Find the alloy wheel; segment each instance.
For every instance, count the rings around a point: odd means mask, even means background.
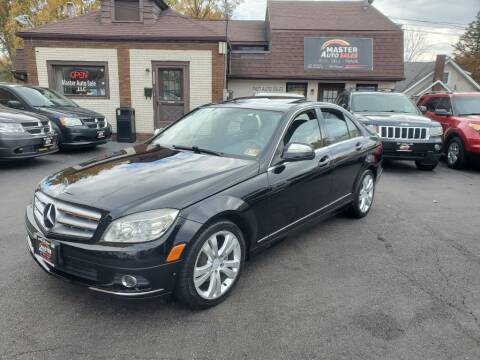
[[[233,284],[239,273],[242,257],[240,244],[238,239],[231,231],[219,231],[210,236],[205,242],[200,250],[195,263],[193,274],[193,279],[196,291],[203,298],[209,300],[213,300],[218,298],[225,294]]]
[[[456,163],[458,159],[460,151],[459,146],[457,142],[452,142],[449,146],[448,148],[447,157],[449,164],[453,164],[452,165]]]
[[[359,194],[359,208],[362,213],[367,213],[370,208],[373,201],[374,191],[374,180],[372,175],[368,174],[363,178],[361,188]]]

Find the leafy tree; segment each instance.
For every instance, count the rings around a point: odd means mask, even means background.
[[[33,26],[41,25],[67,17],[66,10],[66,4],[71,1],[74,5],[76,15],[84,14],[90,10],[96,8],[100,5],[100,0],[0,0],[0,76],[5,80],[11,80],[12,63],[16,53],[16,49],[22,46],[22,40],[15,35],[18,31],[22,30],[25,26],[17,22],[16,17],[20,15],[26,15]]]
[[[479,10],[474,21],[470,23],[465,32],[454,46],[455,61],[464,69],[472,73],[472,77],[478,82],[480,82],[480,12]]]
[[[187,16],[200,19],[209,19],[213,20],[220,19],[231,19],[234,10],[243,0],[168,0],[167,2],[171,7]]]

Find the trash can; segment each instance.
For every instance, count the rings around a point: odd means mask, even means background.
[[[121,107],[116,109],[117,131],[117,142],[136,142],[135,114],[135,109],[128,107]]]

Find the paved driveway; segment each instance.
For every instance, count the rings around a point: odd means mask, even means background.
[[[49,277],[35,264],[26,251],[23,211],[32,196],[35,185],[46,175],[77,162],[127,145],[113,143],[93,151],[62,153],[16,165],[0,164],[0,359],[316,359],[479,359],[480,352],[480,170],[454,171],[442,165],[433,173],[418,171],[409,163],[398,163],[388,166],[379,185],[374,206],[368,217],[362,220],[352,220],[344,216],[338,216],[287,239],[249,261],[236,290],[226,302],[210,310],[193,312],[171,301],[154,300],[130,302],[109,298]]]

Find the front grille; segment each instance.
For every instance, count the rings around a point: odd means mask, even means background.
[[[87,240],[92,238],[98,226],[101,216],[100,212],[76,205],[73,205],[48,196],[38,190],[34,197],[34,214],[37,222],[45,233],[77,238]],[[45,209],[48,204],[54,205],[54,220],[53,227],[47,228],[44,217]]]
[[[428,139],[429,136],[428,129],[424,127],[411,127],[389,126],[379,126],[379,133],[380,137],[385,139],[412,140],[423,140]]]
[[[83,123],[89,127],[90,128],[94,128],[98,129],[103,128],[106,126],[105,118],[99,117],[97,118],[84,118],[82,119]]]
[[[42,135],[50,132],[50,128],[49,121],[47,120],[40,120],[36,122],[23,122],[22,125],[25,131],[29,132],[30,134],[37,135]]]

